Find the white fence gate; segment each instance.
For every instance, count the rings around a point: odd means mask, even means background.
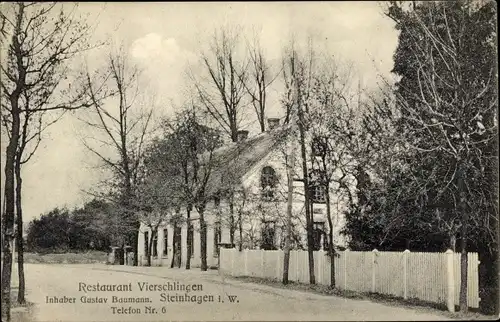
[[[351,251],[339,252],[339,256],[335,258],[335,272],[336,286],[341,289],[362,292],[373,292],[401,297],[405,299],[414,298],[430,302],[446,304],[450,311],[454,311],[454,307],[459,304],[460,279],[460,259],[461,255],[450,250],[445,253],[403,252],[380,252],[376,250],[371,252]],[[250,276],[282,280],[284,254],[282,250],[271,251],[257,250],[244,250],[240,252],[235,249],[221,249],[219,270],[224,274],[235,276]],[[468,306],[474,308],[479,308],[479,279],[478,268],[479,262],[477,253],[468,253]],[[301,283],[309,283],[308,262],[307,251],[290,251],[289,280]],[[316,283],[330,286],[330,258],[325,251],[318,251],[314,253]]]

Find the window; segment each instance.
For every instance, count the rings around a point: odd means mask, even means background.
[[[221,227],[220,222],[216,222],[215,224],[214,222],[214,256],[218,257],[219,255],[219,245],[221,242],[222,236],[221,231]]]
[[[310,197],[313,203],[325,203],[326,201],[326,194],[325,187],[321,185],[312,183],[313,184],[310,188]]]
[[[152,255],[153,257],[157,257],[158,255],[158,234],[154,234],[152,248]]]
[[[314,169],[310,172],[309,177],[310,182],[309,189],[309,196],[310,200],[314,203],[326,203],[326,193],[325,180],[326,175],[324,171],[318,169]]]
[[[323,156],[326,154],[328,145],[327,142],[327,138],[325,137],[314,137],[312,141],[311,147],[313,156]]]
[[[325,247],[326,238],[325,227],[325,226],[324,222],[314,222],[313,227],[313,250],[317,251],[321,249],[322,240],[323,238],[323,243]]]
[[[267,166],[262,169],[261,176],[261,178],[262,196],[264,200],[271,200],[275,197],[274,191],[276,187],[277,181],[277,179],[275,171],[272,167]]]
[[[149,232],[145,231],[147,232],[144,232],[144,247],[145,255],[147,256],[149,252]]]
[[[276,249],[275,244],[275,237],[276,233],[275,226],[275,222],[273,221],[263,221],[262,225],[261,236],[261,249],[268,250],[274,250]]]
[[[192,259],[194,256],[194,230],[192,226],[193,225],[189,225],[188,237],[190,241],[190,253]]]
[[[163,229],[163,256],[167,256],[168,254],[168,229]]]

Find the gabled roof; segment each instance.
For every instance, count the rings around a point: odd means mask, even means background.
[[[241,180],[256,164],[279,146],[287,136],[289,131],[288,126],[284,126],[260,134],[240,142],[225,146],[214,151],[214,157],[217,161],[217,166],[213,169],[207,185],[207,195],[213,195],[221,189],[237,186],[241,184]]]

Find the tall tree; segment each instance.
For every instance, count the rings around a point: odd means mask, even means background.
[[[247,62],[241,47],[241,36],[238,27],[222,27],[215,30],[208,51],[202,53],[200,59],[202,75],[195,75],[192,71],[190,74],[201,109],[217,124],[220,130],[228,136],[232,142],[238,142],[238,132],[246,115],[245,104],[245,97],[247,93]],[[234,210],[231,205],[230,220],[230,235],[231,243],[234,242],[235,225]]]
[[[292,228],[293,206],[294,181],[295,157],[296,152],[295,141],[293,136],[292,139],[289,143],[289,148],[286,155],[287,177],[287,208],[286,229],[286,233],[284,249],[284,255],[283,272],[282,283],[286,285],[289,283],[289,275],[290,253],[292,246]]]
[[[165,140],[158,141],[156,160],[164,160],[155,164],[159,165],[156,170],[172,177],[169,181],[174,183],[180,193],[181,203],[188,209],[188,231],[192,231],[192,219],[189,214],[193,208],[197,210],[199,223],[201,252],[201,270],[207,271],[207,226],[205,218],[205,212],[207,204],[213,196],[214,187],[210,187],[213,171],[219,163],[214,153],[217,148],[221,146],[222,141],[220,132],[202,124],[194,109],[189,108],[184,110],[172,120],[165,122],[163,127]],[[192,233],[188,240],[188,253],[192,242]],[[189,252],[188,261],[191,257]]]
[[[238,134],[244,114],[244,98],[246,94],[245,83],[247,79],[246,63],[240,51],[240,34],[236,28],[232,29],[223,27],[215,31],[208,51],[201,54],[200,60],[204,75],[195,75],[191,72],[190,76],[193,82],[201,106],[212,118],[217,123],[221,130],[229,136],[232,142],[238,141]]]
[[[242,81],[245,88],[250,98],[251,103],[254,109],[260,128],[261,132],[266,131],[266,113],[269,88],[281,73],[273,73],[269,62],[266,57],[263,49],[258,38],[255,34],[251,41],[247,41],[247,46],[249,59],[248,70],[246,73],[240,73],[240,77],[243,76]]]
[[[153,177],[158,186],[155,190],[164,192],[157,198],[168,200],[169,206],[167,211],[173,212],[168,221],[174,228],[172,267],[181,265],[180,240],[180,226],[187,221],[188,229],[188,251],[186,265],[186,269],[190,269],[190,246],[192,242],[192,234],[189,233],[191,224],[190,220],[191,210],[190,204],[184,189],[184,183],[188,180],[187,173],[188,160],[182,154],[184,147],[179,140],[175,130],[177,125],[174,120],[169,120],[163,123],[163,136],[155,138],[147,148],[144,163],[144,168],[147,176]],[[187,218],[183,219],[181,215],[181,207],[186,206]]]
[[[393,72],[401,77],[397,84],[398,105],[402,114],[400,129],[407,143],[417,151],[417,159],[427,165],[427,178],[434,181],[429,199],[439,207],[451,208],[451,212],[444,209],[441,215],[454,217],[459,228],[461,260],[460,310],[467,311],[467,255],[469,248],[471,231],[478,227],[488,236],[493,228],[491,224],[499,219],[492,212],[497,208],[498,197],[491,193],[497,158],[497,143],[498,131],[496,114],[497,98],[495,83],[497,78],[495,40],[496,5],[492,2],[456,1],[452,2],[439,2],[417,3],[406,9],[405,5],[393,2],[387,10],[387,15],[395,20],[400,31],[398,47],[394,56],[395,64]],[[492,251],[498,247],[491,238],[486,238]]]
[[[306,55],[299,55],[293,41],[290,47],[285,53],[283,59],[283,75],[286,91],[283,100],[286,113],[285,121],[290,122],[292,117],[296,117],[297,126],[299,134],[299,142],[301,162],[302,179],[304,190],[304,202],[306,222],[308,253],[309,270],[310,284],[315,284],[314,255],[313,252],[313,225],[312,206],[310,196],[309,174],[310,166],[309,152],[306,145],[308,140],[307,135],[310,123],[308,115],[309,111],[309,101],[311,93],[311,86],[314,64],[314,53],[311,45]]]
[[[25,147],[19,148],[31,139],[27,137],[37,137],[47,125],[43,120],[42,114],[50,114],[55,120],[54,113],[77,109],[88,106],[79,83],[79,78],[73,75],[70,64],[76,56],[91,47],[87,39],[91,31],[91,27],[81,22],[76,16],[77,6],[68,11],[61,5],[53,3],[26,3],[20,2],[4,6],[0,14],[2,21],[2,43],[7,43],[5,57],[2,61],[1,71],[2,109],[2,123],[6,129],[9,141],[6,151],[5,178],[5,209],[3,214],[2,247],[4,259],[2,273],[2,317],[10,320],[10,282],[12,254],[9,246],[14,234],[13,230],[15,206],[16,202],[15,179],[17,172],[17,196],[18,226],[22,227],[21,193],[21,162]],[[23,139],[23,130],[28,128],[37,129]],[[24,294],[21,293],[18,300],[24,302]],[[22,268],[22,255],[19,264]],[[36,150],[36,142],[32,148]],[[73,82],[73,89],[69,86]]]
[[[86,84],[88,89],[86,94],[92,103],[92,112],[87,117],[82,119],[89,127],[93,133],[93,137],[83,139],[84,146],[101,161],[104,167],[111,171],[114,180],[108,181],[108,185],[114,195],[114,202],[122,208],[121,220],[124,235],[123,246],[128,243],[132,246],[135,254],[134,259],[134,265],[137,265],[137,254],[138,236],[140,223],[138,219],[136,209],[130,201],[134,200],[140,172],[139,171],[144,154],[145,141],[149,138],[151,131],[152,116],[154,111],[154,101],[153,103],[140,94],[139,70],[130,63],[126,54],[122,49],[109,55],[101,76],[104,85],[96,84],[87,73]],[[104,89],[109,96],[100,97],[96,94]],[[108,149],[98,149],[96,144],[106,147]]]
[[[330,286],[335,288],[335,274],[334,259],[335,255],[334,232],[338,218],[332,218],[332,203],[341,208],[353,206],[352,185],[354,181],[354,169],[361,164],[355,161],[355,154],[350,150],[353,138],[352,124],[356,118],[349,92],[349,74],[342,75],[336,63],[331,60],[321,61],[322,70],[313,77],[310,101],[311,112],[310,117],[312,125],[309,132],[312,154],[310,177],[315,186],[323,191],[326,205],[326,215],[328,223],[328,251],[330,258]]]
[[[152,256],[158,256],[150,252],[157,246],[152,244],[157,240],[159,227],[164,224],[171,223],[179,206],[179,194],[175,185],[170,182],[169,177],[164,176],[161,171],[156,171],[154,165],[156,160],[155,151],[149,151],[146,149],[144,165],[139,178],[133,200],[133,208],[138,210],[139,221],[151,230],[149,245],[146,249],[147,266],[151,266],[151,260]]]

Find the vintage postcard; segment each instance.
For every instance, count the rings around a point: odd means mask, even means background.
[[[2,321],[372,321],[494,319],[499,316],[498,122],[497,5],[493,0],[462,0],[458,1],[218,2],[0,2],[2,263]]]

